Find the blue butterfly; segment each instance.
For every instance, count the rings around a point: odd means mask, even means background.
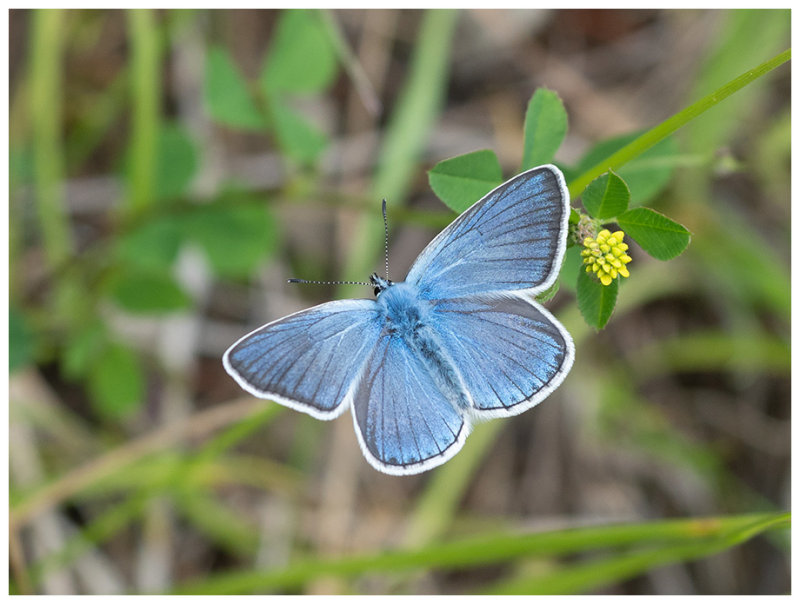
[[[461,449],[474,421],[516,415],[538,404],[559,386],[572,366],[575,350],[569,333],[534,297],[549,288],[557,278],[565,251],[570,204],[563,176],[555,166],[545,165],[521,173],[485,195],[436,236],[417,258],[403,283],[371,275],[376,298],[331,301],[268,323],[237,341],[224,353],[223,366],[247,392],[329,421],[351,408],[357,437],[366,460],[379,471],[395,475],[418,474],[446,462]]]

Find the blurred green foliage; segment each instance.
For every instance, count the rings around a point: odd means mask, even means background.
[[[330,20],[317,11],[281,10],[253,78],[247,77],[232,48],[211,40],[205,50],[202,105],[216,125],[270,140],[290,176],[284,190],[262,192],[229,180],[200,195],[194,184],[206,169],[202,144],[185,124],[166,117],[163,86],[170,41],[196,14],[132,10],[124,14],[127,59],[111,83],[64,127],[74,99],[66,97],[62,66],[69,51],[94,35],[100,12],[30,11],[26,70],[11,109],[13,118],[9,159],[11,205],[9,348],[12,381],[36,366],[76,386],[90,403],[94,432],[73,417],[69,409],[43,410],[32,399],[12,410],[48,435],[47,470],[36,484],[11,484],[12,532],[19,531],[41,511],[67,503],[87,519],[60,549],[13,576],[12,591],[23,591],[26,575],[35,589],[50,573],[72,566],[84,552],[118,538],[145,518],[153,498],[168,497],[179,519],[241,568],[252,568],[259,550],[258,525],[219,495],[224,489],[243,485],[300,507],[306,499],[323,438],[316,422],[300,420],[294,435],[274,426],[283,409],[273,404],[239,409],[227,419],[197,413],[221,434],[188,447],[168,429],[133,438],[151,388],[169,374],[153,350],[143,350],[116,329],[114,316],[158,322],[203,311],[176,269],[186,248],[200,250],[215,281],[247,283],[282,246],[283,229],[274,202],[279,195],[299,200],[325,194],[317,169],[330,138],[301,108],[303,103],[326,94],[340,76],[341,50]],[[656,262],[637,255],[628,281],[605,288],[581,270],[578,245],[568,250],[560,282],[577,299],[558,314],[575,338],[580,385],[572,385],[597,439],[649,461],[680,469],[704,482],[720,504],[716,517],[520,534],[503,519],[478,521],[458,508],[505,425],[499,421],[479,426],[462,452],[422,483],[408,502],[401,550],[329,559],[300,539],[285,569],[217,572],[173,589],[192,593],[315,590],[320,574],[337,576],[343,592],[356,591],[360,575],[387,574],[400,591],[414,570],[465,569],[504,562],[507,573],[483,584],[492,593],[574,593],[611,588],[654,567],[711,556],[761,533],[788,527],[789,517],[735,476],[725,446],[678,427],[666,409],[647,397],[644,386],[673,372],[710,371],[735,386],[763,375],[788,376],[790,308],[788,259],[775,250],[783,247],[760,233],[741,208],[724,206],[712,187],[716,175],[732,166],[719,150],[745,137],[749,151],[740,159],[782,213],[789,189],[789,114],[786,106],[773,115],[764,103],[765,88],[751,70],[783,49],[790,23],[786,11],[729,11],[687,98],[687,105],[746,76],[737,93],[702,106],[703,113],[684,114],[684,130],[641,131],[597,142],[571,166],[555,159],[567,131],[567,112],[556,92],[540,88],[530,97],[524,123],[521,169],[556,161],[578,193],[590,218],[619,224]],[[400,218],[413,222],[413,211],[401,208],[421,171],[422,153],[444,104],[458,12],[426,11],[421,17],[407,73],[387,120],[371,183],[374,198],[387,197]],[[111,168],[119,190],[86,246],[65,204],[64,182],[77,173],[120,118],[127,123]],[[630,319],[634,309],[700,301],[720,314],[720,322],[641,342],[634,338],[612,352],[594,329]],[[496,153],[484,149],[442,161],[429,170],[430,188],[457,213],[504,180]],[[360,276],[382,251],[383,230],[376,212],[360,217],[344,274]],[[258,431],[269,430],[295,444],[288,461],[240,452],[235,447]],[[470,526],[470,541],[451,539],[464,525]],[[61,454],[62,439],[83,444]],[[601,167],[622,152],[620,165]]]
[[[338,63],[326,25],[317,11],[291,10],[285,12],[279,20],[264,60],[257,84],[251,84],[244,79],[228,52],[223,47],[213,47],[206,58],[205,101],[211,115],[222,124],[246,130],[271,132],[282,151],[293,160],[307,164],[315,161],[328,143],[328,137],[291,107],[291,96],[296,95],[308,95],[322,92],[332,83],[338,72]]]

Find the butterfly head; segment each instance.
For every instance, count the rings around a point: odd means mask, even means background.
[[[374,294],[376,297],[382,292],[386,289],[394,284],[391,280],[382,278],[376,274],[378,273],[373,273],[370,277],[370,283],[373,287]]]

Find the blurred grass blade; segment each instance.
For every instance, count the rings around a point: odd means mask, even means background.
[[[140,210],[154,203],[154,194],[156,174],[156,147],[158,139],[159,100],[161,96],[160,86],[158,33],[154,13],[148,9],[131,9],[128,13],[128,31],[131,47],[130,77],[131,82],[130,170],[127,185],[129,210]]]
[[[83,526],[81,530],[69,538],[62,548],[36,561],[31,567],[30,571],[37,583],[43,581],[48,574],[62,568],[70,566],[86,552],[113,538],[142,515],[152,494],[148,489],[135,493],[130,493],[117,504],[110,506]]]
[[[237,513],[217,500],[210,494],[198,489],[184,489],[183,492],[176,493],[173,500],[178,511],[194,527],[227,552],[237,556],[251,556],[255,555],[259,542],[259,534],[254,521],[245,515]]]
[[[569,186],[570,197],[578,197],[589,183],[609,169],[616,169],[654,145],[729,96],[789,60],[791,56],[791,48],[752,69],[745,72],[711,93],[649,130],[621,149],[574,179]]]
[[[418,498],[415,508],[410,515],[403,543],[408,547],[416,547],[433,542],[445,532],[456,515],[456,511],[479,465],[494,442],[504,423],[500,421],[494,421],[476,426],[462,450],[446,464],[437,469],[424,491]]]
[[[264,406],[262,401],[247,397],[235,402],[198,412],[187,422],[174,422],[121,445],[79,466],[39,487],[19,501],[12,502],[9,521],[11,530],[18,530],[38,515],[115,474],[122,471],[151,453],[173,446],[176,442],[188,437],[198,438],[210,432],[258,412]]]
[[[263,428],[284,412],[287,408],[276,404],[269,404],[257,409],[252,415],[243,418],[206,442],[193,458],[195,463],[210,462],[219,457],[228,449],[234,446],[257,430]]]
[[[764,332],[745,333],[708,330],[678,335],[653,342],[630,355],[639,379],[646,379],[651,376],[682,372],[728,371],[736,375],[789,374],[791,362],[790,348],[788,342],[781,338]]]
[[[702,540],[697,543],[668,546],[632,552],[624,552],[596,561],[568,566],[562,570],[534,578],[526,578],[505,582],[488,591],[492,595],[559,595],[584,593],[592,589],[613,585],[618,582],[634,577],[652,568],[695,559],[711,555],[729,547],[728,540],[720,538],[716,539]]]
[[[502,183],[503,179],[502,169],[494,152],[490,150],[480,150],[441,161],[428,171],[429,183],[435,194],[449,207],[456,212],[460,214],[490,191]]]
[[[380,214],[380,200],[385,197],[389,206],[403,204],[418,167],[420,156],[426,145],[439,115],[447,86],[451,46],[458,13],[450,10],[423,11],[419,35],[415,45],[409,75],[387,126],[372,188],[372,196],[375,201],[375,212],[363,217],[353,229],[356,238],[350,250],[344,273],[354,279],[370,274],[377,255],[383,246],[383,226]],[[344,296],[359,290],[349,286],[340,286],[338,293]]]
[[[780,512],[738,516],[672,520],[630,524],[584,527],[529,534],[499,532],[415,549],[347,557],[298,560],[289,567],[275,571],[238,571],[225,573],[182,586],[177,593],[230,594],[279,591],[299,588],[321,576],[358,576],[366,573],[381,572],[395,573],[415,569],[442,569],[465,568],[535,556],[554,556],[614,547],[641,546],[662,549],[684,547],[696,551],[712,540],[719,540],[721,548],[740,543],[766,530],[789,528],[791,514]]]
[[[625,182],[630,192],[630,205],[639,206],[651,200],[667,187],[671,180],[674,169],[680,166],[696,166],[710,163],[710,157],[701,154],[690,155],[680,152],[675,137],[670,136],[657,143],[620,167],[618,174]],[[598,141],[581,159],[574,169],[565,168],[565,175],[568,181],[588,170],[612,155],[640,136],[642,131]]]
[[[739,73],[757,61],[764,61],[784,47],[790,35],[791,17],[789,10],[773,10],[753,9],[749,10],[733,10],[720,13],[719,31],[708,51],[707,56],[702,57],[688,98],[698,98],[723,85],[734,74]],[[695,120],[687,128],[683,140],[687,149],[701,153],[715,150],[730,141],[732,136],[741,135],[742,126],[746,126],[746,114],[766,100],[765,90],[753,87],[743,91],[707,115],[701,120]]]
[[[320,16],[329,38],[334,52],[351,80],[365,109],[374,117],[378,117],[382,110],[382,104],[367,74],[349,44],[331,9],[320,10]]]
[[[727,207],[724,221],[720,221],[709,215],[703,228],[703,236],[695,238],[692,247],[697,268],[707,277],[702,284],[716,295],[737,301],[737,305],[742,305],[748,314],[755,314],[763,308],[768,309],[788,323],[791,316],[791,286],[789,260],[787,253],[781,250],[788,250],[790,242],[788,238],[771,242],[749,224],[748,219],[733,209]],[[781,251],[776,250],[774,244],[779,244]],[[731,266],[736,267],[735,271],[730,270]]]
[[[51,269],[55,269],[70,257],[72,246],[69,226],[64,206],[64,196],[61,185],[64,175],[61,129],[62,125],[62,34],[64,29],[63,14],[60,10],[37,10],[32,13],[32,31],[30,43],[31,113],[34,165],[34,178],[38,218],[41,231],[45,257]]]
[[[30,90],[34,197],[45,263],[52,276],[51,290],[44,305],[49,313],[49,327],[68,339],[70,334],[85,317],[88,299],[79,273],[63,270],[74,258],[73,244],[63,185],[66,164],[62,134],[63,122],[62,108],[64,84],[62,80],[62,55],[64,48],[63,32],[65,27],[64,14],[59,10],[49,9],[32,11]],[[21,273],[23,265],[17,262],[10,264],[10,273]],[[11,277],[11,284],[25,283],[25,277],[20,274]]]
[[[702,538],[690,543],[668,544],[658,547],[649,547],[635,552],[624,551],[599,560],[567,566],[554,572],[535,578],[524,578],[501,583],[488,593],[504,595],[521,594],[552,595],[585,593],[589,590],[612,585],[636,576],[653,568],[692,560],[709,556],[734,546],[747,540],[766,529],[773,528],[783,523],[783,519],[775,517],[758,519],[709,538]]]

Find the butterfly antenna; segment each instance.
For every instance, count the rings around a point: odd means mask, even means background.
[[[295,278],[291,278],[286,281],[289,283],[327,285],[359,285],[374,286],[375,282],[347,281],[324,281],[308,280]],[[389,281],[388,245],[388,224],[386,208],[386,199],[383,199],[382,204],[382,210],[384,223],[385,245],[385,258],[386,280]]]
[[[385,237],[385,259],[386,279],[389,280],[389,272],[388,249],[388,223],[387,218],[386,207],[387,203],[385,197],[382,202],[382,209],[384,225]]]
[[[345,281],[323,281],[309,280],[294,278],[290,278],[286,281],[289,283],[310,284],[323,285],[362,285],[371,286],[372,284],[367,282]]]

